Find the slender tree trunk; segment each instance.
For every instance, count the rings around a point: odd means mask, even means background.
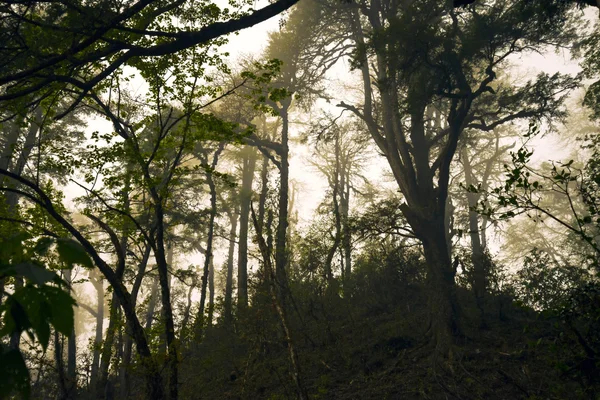
[[[289,146],[288,142],[289,130],[289,118],[288,111],[290,103],[290,99],[286,99],[283,107],[279,110],[282,123],[281,141],[280,164],[280,185],[278,205],[278,221],[275,239],[275,275],[277,279],[277,283],[283,290],[284,296],[282,300],[285,307],[285,296],[287,296],[287,280],[286,271],[288,254],[286,246],[287,242],[287,231],[289,223],[288,218],[289,175]]]
[[[156,194],[154,196],[157,225],[155,247],[155,256],[159,278],[162,306],[162,310],[164,317],[166,342],[167,348],[167,356],[165,362],[168,372],[168,383],[169,399],[174,400],[178,399],[178,354],[175,341],[175,331],[170,292],[169,266],[165,249],[165,238],[164,215],[163,206],[161,201]]]
[[[90,393],[97,393],[97,386],[99,375],[99,367],[103,334],[104,310],[104,285],[99,273],[95,270],[90,271],[90,280],[95,288],[97,297],[96,320],[96,327],[91,368],[90,387]]]
[[[233,301],[233,277],[234,257],[236,238],[238,215],[238,205],[235,203],[229,213],[230,225],[229,242],[226,283],[224,303],[224,322],[227,327],[231,324],[233,317],[232,305]]]
[[[55,354],[55,362],[57,371],[58,385],[59,392],[58,397],[59,400],[64,400],[68,399],[68,389],[66,384],[66,380],[64,366],[63,351],[63,347],[59,333],[55,329],[54,334]]]
[[[194,277],[192,283],[188,289],[187,297],[187,301],[185,310],[181,325],[180,334],[180,340],[183,342],[187,342],[190,337],[190,333],[188,330],[189,321],[191,312],[192,300],[192,294],[197,285],[197,279]]]
[[[259,196],[258,213],[258,222],[260,227],[263,228],[264,224],[266,204],[269,186],[268,181],[269,163],[269,159],[263,155],[262,161],[261,174],[261,191]]]
[[[5,139],[0,156],[0,168],[8,171],[11,164],[14,152],[17,145],[18,141],[21,131],[19,122],[13,121],[7,123],[8,129],[3,129],[2,133]]]
[[[70,399],[75,398],[77,391],[77,377],[76,356],[77,356],[75,327],[73,325],[72,331],[68,338],[67,345],[67,374],[66,378],[67,396]],[[71,286],[72,284],[72,272],[69,268],[64,271],[64,276],[67,283]]]
[[[476,302],[481,314],[481,324],[485,326],[484,311],[484,297],[486,290],[486,282],[487,272],[485,266],[485,256],[479,232],[479,218],[478,213],[474,210],[480,197],[478,193],[467,192],[467,197],[469,209],[469,233],[471,241],[471,245],[472,249],[471,256],[473,267],[473,279],[472,283],[476,299]],[[462,153],[462,158],[464,169],[466,188],[477,185],[473,177],[472,168],[467,150],[463,146]]]
[[[114,345],[114,340],[118,322],[118,313],[119,301],[115,293],[113,291],[110,308],[109,319],[109,323],[107,328],[102,350],[102,356],[100,364],[99,379],[97,391],[97,398],[102,399],[105,397],[107,386],[109,383],[109,368],[112,355],[112,349]]]
[[[345,189],[343,184],[341,189],[346,192],[342,199],[341,204],[342,239],[342,246],[344,255],[345,267],[344,274],[346,278],[350,277],[352,266],[351,251],[352,253],[351,236],[351,232],[349,224],[349,211],[350,189],[350,170],[348,165],[345,169],[346,174]]]
[[[290,328],[286,309],[282,299],[284,295],[281,286],[277,284],[277,278],[271,262],[271,254],[270,245],[265,242],[262,233],[262,229],[258,224],[258,220],[252,209],[252,215],[253,221],[257,234],[257,238],[262,257],[265,270],[265,275],[268,282],[270,297],[279,317],[287,346],[291,367],[291,374],[296,388],[298,400],[308,400],[308,395],[303,383],[301,369],[297,353]]]
[[[334,170],[332,173],[332,181],[330,184],[332,191],[333,212],[335,221],[335,232],[333,245],[328,252],[325,264],[325,279],[331,284],[333,280],[332,262],[338,250],[342,237],[342,219],[339,202],[340,198],[340,189],[343,188],[343,181],[340,176],[341,165],[340,144],[340,134],[338,130],[335,133],[334,153],[335,161]]]
[[[214,314],[215,287],[214,276],[214,258],[211,257],[209,268],[208,285],[209,295],[207,311],[208,311],[207,320],[207,326],[208,328],[212,327]]]
[[[145,326],[146,332],[150,330],[152,326],[156,309],[159,287],[159,282],[158,277],[154,277],[150,293],[150,299],[148,303],[148,306],[146,314],[146,321]]]
[[[130,388],[130,373],[129,369],[133,350],[133,336],[131,324],[128,320],[126,327],[127,333],[124,339],[124,344],[123,357],[121,362],[120,375],[120,398],[126,398],[129,396]],[[151,249],[147,244],[140,262],[134,283],[132,288],[131,297],[132,305],[135,310],[137,299],[149,258]]]
[[[242,182],[240,190],[240,226],[238,250],[238,310],[242,310],[246,308],[248,304],[248,295],[247,282],[248,274],[247,270],[248,262],[248,235],[250,206],[252,195],[252,187],[256,162],[256,150],[251,147],[246,147],[244,154],[243,161]],[[265,164],[263,167],[266,175],[266,163],[269,161],[265,159]]]
[[[210,204],[211,206],[207,237],[207,242],[204,266],[201,281],[201,292],[200,303],[196,325],[195,333],[196,341],[200,342],[202,339],[204,327],[204,316],[206,301],[208,284],[213,255],[213,248],[214,228],[217,211],[217,199],[216,186],[213,177],[212,172],[208,172],[206,175],[210,191]],[[219,156],[225,146],[221,144],[213,156],[213,160],[211,164],[213,171],[217,164]]]

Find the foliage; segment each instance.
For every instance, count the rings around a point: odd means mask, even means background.
[[[73,308],[75,301],[65,289],[69,286],[58,274],[44,266],[44,259],[52,259],[51,248],[55,244],[56,252],[55,257],[62,262],[65,267],[70,268],[77,264],[87,267],[93,266],[89,257],[80,245],[70,239],[42,237],[35,240],[31,234],[21,231],[0,241],[0,279],[24,279],[24,284],[17,288],[11,293],[7,293],[4,301],[0,306],[1,325],[0,338],[19,336],[24,332],[34,341],[34,337],[44,350],[48,347],[51,327],[65,335],[70,335],[74,325],[74,317]],[[20,349],[9,346],[1,345],[0,370],[3,378],[0,384],[0,397],[8,396],[15,390],[28,399],[30,392],[30,377]]]

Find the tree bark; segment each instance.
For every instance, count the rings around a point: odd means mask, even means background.
[[[174,322],[171,301],[170,291],[169,266],[167,260],[165,248],[165,238],[164,213],[161,201],[155,201],[157,225],[155,248],[155,253],[159,278],[162,306],[165,322],[165,331],[167,350],[167,356],[165,362],[168,372],[168,381],[169,400],[175,400],[178,398],[178,352],[176,348]]]
[[[113,291],[110,308],[109,319],[109,323],[106,332],[106,336],[103,343],[99,374],[99,380],[96,395],[98,399],[104,399],[109,381],[109,368],[112,355],[112,349],[114,345],[114,341],[117,325],[119,301],[115,293]]]
[[[67,398],[71,399],[76,397],[77,389],[77,385],[76,358],[77,354],[75,326],[73,326],[72,331],[67,340],[67,373],[66,378]],[[64,271],[65,281],[71,286],[72,284],[72,272],[69,268]]]
[[[348,154],[342,156],[340,174],[341,174],[340,185],[340,210],[342,247],[344,258],[344,269],[343,274],[346,278],[350,277],[352,267],[351,252],[351,232],[349,224],[349,213],[350,191],[351,184],[350,181],[351,168],[350,161],[348,158]]]
[[[152,326],[156,309],[158,295],[159,287],[159,282],[157,277],[154,277],[150,293],[150,299],[148,303],[146,315],[145,328],[146,332],[150,330]]]
[[[123,356],[119,373],[120,375],[120,398],[126,398],[129,396],[130,388],[130,373],[129,369],[131,361],[133,346],[131,322],[127,321],[126,330],[127,333],[124,339],[124,345]],[[132,306],[135,310],[137,303],[137,299],[149,258],[151,249],[149,245],[147,244],[138,268],[132,289],[131,296]]]
[[[422,242],[427,267],[428,297],[430,320],[430,332],[436,350],[433,355],[451,355],[452,346],[454,342],[453,338],[459,333],[459,326],[458,321],[459,309],[456,297],[455,274],[449,254],[444,227],[444,217],[438,213],[432,220],[421,220],[419,227],[415,232]]]
[[[238,207],[237,202],[234,203],[229,211],[230,226],[228,256],[227,261],[227,269],[225,293],[224,304],[224,323],[227,327],[231,324],[233,317],[232,305],[233,303],[233,276],[234,258],[236,238],[238,217]]]
[[[280,186],[278,204],[278,220],[275,238],[275,273],[276,281],[282,291],[282,299],[283,305],[285,308],[285,296],[287,296],[287,275],[286,271],[288,258],[287,249],[287,231],[289,223],[288,218],[289,176],[289,116],[288,112],[291,101],[290,98],[283,100],[283,104],[279,111],[282,123],[280,160]]]
[[[59,390],[58,397],[59,400],[66,400],[68,397],[68,389],[66,384],[66,380],[64,367],[63,350],[63,346],[61,342],[61,336],[55,329],[54,334],[54,341],[55,347],[54,352],[56,368],[57,369],[58,387]]]
[[[217,199],[216,186],[214,181],[212,172],[216,167],[218,163],[219,157],[224,148],[225,144],[221,143],[215,152],[210,166],[211,170],[207,172],[206,176],[210,191],[210,205],[211,205],[207,237],[207,242],[203,273],[201,280],[201,294],[198,315],[196,322],[195,335],[196,341],[200,342],[202,339],[205,321],[204,316],[207,293],[207,289],[209,278],[211,265],[213,261],[213,245],[215,220],[217,213]]]
[[[207,328],[211,328],[213,323],[214,311],[215,290],[214,273],[214,258],[211,258],[211,261],[209,267],[208,285],[209,295],[207,311]]]
[[[308,400],[308,395],[303,383],[301,368],[290,328],[286,309],[283,298],[286,294],[282,290],[283,288],[278,284],[276,274],[272,267],[270,245],[264,241],[262,230],[258,223],[258,219],[251,209],[254,226],[257,233],[257,238],[264,265],[266,280],[268,281],[269,291],[273,304],[279,317],[287,346],[291,367],[291,373],[297,392],[297,398],[300,400]]]
[[[240,225],[238,251],[238,300],[237,302],[238,310],[244,310],[248,304],[248,291],[247,286],[248,270],[248,235],[249,223],[250,205],[252,197],[252,187],[256,162],[256,150],[249,146],[244,150],[242,177],[242,182],[240,190],[240,214],[239,223]],[[263,169],[266,175],[266,166],[263,164]],[[265,158],[265,164],[269,161]]]
[[[469,208],[468,221],[469,219],[469,234],[472,248],[471,257],[473,268],[473,279],[472,284],[476,299],[477,306],[480,312],[481,324],[485,326],[484,309],[484,298],[486,289],[487,272],[485,266],[485,255],[479,231],[479,214],[475,211],[480,195],[467,190],[466,194]],[[477,185],[474,178],[470,160],[466,147],[463,147],[461,156],[464,168],[465,182],[467,188],[474,187]]]
[[[97,393],[97,387],[99,375],[100,359],[103,335],[104,309],[104,285],[99,273],[95,269],[90,272],[90,280],[96,291],[97,302],[96,315],[96,326],[92,359],[90,383],[90,393],[93,394]]]

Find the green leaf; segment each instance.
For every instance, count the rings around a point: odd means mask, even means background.
[[[57,241],[57,250],[62,261],[63,261],[71,267],[75,264],[78,264],[88,268],[93,268],[93,263],[91,259],[84,248],[77,242],[71,239],[59,238]]]
[[[75,300],[66,292],[58,288],[47,286],[43,288],[46,299],[47,298],[51,316],[50,321],[56,330],[61,333],[68,336],[70,335],[74,326],[74,313],[73,308],[76,304]]]
[[[39,266],[32,263],[22,263],[17,265],[12,268],[17,274],[26,278],[34,283],[38,285],[42,285],[48,282],[53,281],[59,278],[57,274],[44,268]]]
[[[41,237],[36,243],[34,247],[34,252],[42,256],[46,255],[50,247],[54,242],[54,239],[49,237]]]
[[[23,245],[24,241],[31,238],[31,235],[27,232],[21,231],[7,238],[2,238],[0,241],[0,261],[8,263],[10,258],[17,254],[21,253],[24,247]]]
[[[30,398],[30,378],[28,370],[21,353],[19,349],[9,349],[0,345],[0,378],[0,398],[11,398],[11,396],[14,392],[18,392],[22,397],[26,399]]]

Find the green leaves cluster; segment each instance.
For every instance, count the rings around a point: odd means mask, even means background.
[[[37,341],[45,351],[48,346],[52,327],[61,334],[70,335],[74,327],[74,316],[73,307],[76,303],[67,290],[69,285],[54,271],[47,268],[44,263],[55,256],[62,265],[68,268],[79,265],[89,268],[93,268],[93,263],[83,248],[77,243],[69,239],[61,238],[42,237],[35,240],[28,232],[20,231],[8,238],[0,240],[0,279],[16,282],[13,293],[6,293],[6,299],[0,306],[0,338],[14,338],[26,333],[32,341]],[[30,380],[29,373],[20,349],[0,344],[0,398],[8,397],[15,391],[27,398],[30,393]]]

